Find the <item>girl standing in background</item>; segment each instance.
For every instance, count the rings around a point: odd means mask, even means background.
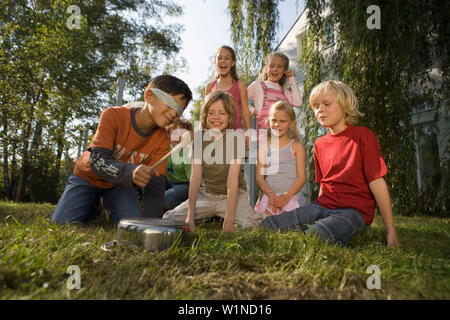
[[[244,129],[250,129],[251,125],[250,116],[250,110],[248,106],[247,89],[246,83],[238,78],[236,67],[236,56],[234,51],[231,47],[223,45],[217,51],[215,57],[216,75],[216,79],[207,85],[205,91],[205,96],[212,92],[218,90],[230,93],[234,100],[236,107],[236,121],[233,129]]]
[[[302,105],[302,98],[295,79],[295,75],[293,71],[289,70],[289,60],[287,56],[278,52],[273,52],[267,57],[264,69],[259,81],[255,81],[247,88],[248,98],[254,101],[255,108],[253,108],[252,113],[256,116],[259,129],[265,129],[269,128],[268,119],[269,110],[273,103],[280,100],[290,104],[293,106],[298,107]],[[284,87],[287,79],[292,90],[289,90]]]

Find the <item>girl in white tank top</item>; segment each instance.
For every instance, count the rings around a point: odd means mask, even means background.
[[[255,211],[270,215],[274,215],[293,210],[300,207],[299,192],[305,182],[306,172],[306,163],[305,150],[297,131],[295,123],[295,113],[292,107],[284,102],[280,101],[272,105],[269,112],[269,128],[267,143],[262,143],[259,148],[256,178],[257,183],[263,194],[255,207]]]

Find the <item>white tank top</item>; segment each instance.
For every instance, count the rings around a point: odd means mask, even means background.
[[[274,192],[278,195],[288,191],[294,183],[297,178],[296,158],[292,150],[292,144],[294,140],[292,140],[288,145],[281,149],[272,149],[269,145],[268,147],[266,161],[266,181]]]

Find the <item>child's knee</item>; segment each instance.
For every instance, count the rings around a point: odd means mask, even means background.
[[[279,228],[275,222],[273,221],[272,217],[266,217],[260,224],[260,228],[264,229],[273,230],[279,230]]]
[[[330,244],[334,244],[336,240],[333,232],[329,227],[324,224],[318,223],[316,222],[315,224],[309,225],[305,231],[305,234],[309,234],[317,236],[322,242],[327,242]]]
[[[61,215],[54,212],[53,212],[51,216],[51,222],[55,224],[61,225],[65,223],[65,221],[66,220],[62,219]]]

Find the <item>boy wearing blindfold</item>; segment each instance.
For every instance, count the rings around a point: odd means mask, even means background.
[[[92,218],[95,213],[99,197],[103,197],[105,207],[110,211],[112,220],[117,223],[122,219],[138,217],[161,217],[164,211],[164,203],[165,177],[168,161],[164,161],[153,169],[149,168],[170,151],[170,140],[164,128],[175,121],[182,113],[192,98],[192,93],[188,86],[181,79],[168,75],[162,75],[153,79],[147,87],[144,93],[145,102],[140,105],[132,104],[107,108],[101,114],[97,129],[87,150],[77,160],[74,166],[74,170],[62,195],[52,215],[52,221],[59,224],[70,222],[86,222]],[[136,187],[143,188],[144,200],[143,209],[138,199]]]

